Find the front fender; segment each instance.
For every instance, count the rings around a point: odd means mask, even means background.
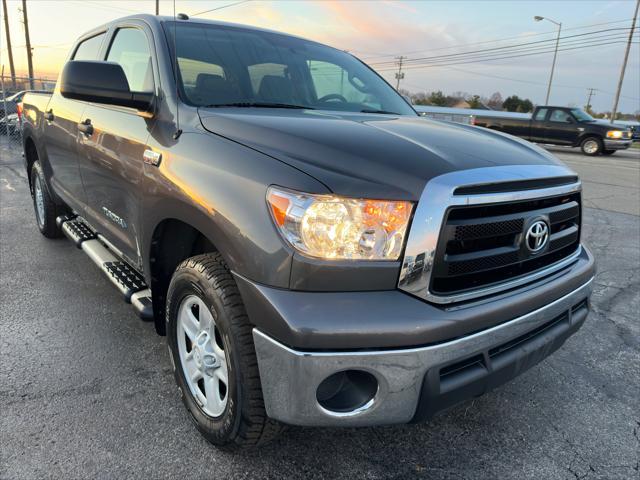
[[[234,272],[263,284],[284,288],[289,286],[292,252],[284,243],[274,226],[266,205],[266,190],[272,183],[299,190],[318,193],[328,193],[327,189],[318,181],[296,169],[247,147],[209,133],[183,133],[179,142],[164,148],[150,138],[150,146],[163,154],[159,168],[145,164],[143,187],[145,191],[142,207],[143,259],[145,272],[150,272],[149,256],[155,228],[165,219],[175,219],[194,227],[210,240]]]

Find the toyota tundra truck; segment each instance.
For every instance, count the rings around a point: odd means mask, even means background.
[[[577,175],[546,151],[523,140],[484,128],[424,120],[387,82],[353,55],[309,40],[257,28],[190,18],[134,15],[91,30],[75,43],[52,94],[28,93],[24,100],[24,158],[38,229],[47,239],[65,235],[96,264],[143,320],[151,322],[159,335],[165,335],[178,389],[196,427],[213,444],[230,450],[264,444],[286,425],[349,427],[418,422],[503,384],[549,356],[582,326],[588,314],[595,260],[581,241],[582,210],[581,183]]]

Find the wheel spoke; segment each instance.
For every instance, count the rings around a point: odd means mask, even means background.
[[[180,313],[179,321],[186,334],[193,343],[197,335],[199,328],[199,324],[198,320],[195,316],[190,308],[183,308]]]
[[[196,383],[201,377],[202,379],[202,374],[198,368],[193,357],[192,352],[185,356],[184,363],[185,370],[186,375],[191,382]]]
[[[218,382],[219,384],[219,380],[214,376],[205,378],[205,389],[207,404],[206,402],[207,408],[214,416],[221,414],[224,407],[223,401],[220,397]]]
[[[220,360],[221,364],[220,368],[216,369],[214,375],[215,376],[228,388],[228,378],[226,362],[225,360]]]
[[[200,329],[210,329],[214,324],[214,320],[210,310],[199,298],[198,301],[199,313]]]

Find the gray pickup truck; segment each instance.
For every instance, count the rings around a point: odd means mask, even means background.
[[[544,359],[580,328],[587,317],[594,273],[594,258],[581,241],[582,203],[579,177],[549,153],[521,139],[477,127],[441,123],[420,118],[408,103],[377,74],[351,54],[300,38],[254,28],[211,21],[140,15],[117,20],[86,33],[74,46],[52,95],[27,94],[24,100],[24,155],[39,231],[48,238],[66,235],[104,272],[142,319],[153,322],[158,333],[166,336],[179,390],[196,426],[210,442],[228,449],[259,445],[274,437],[284,424],[316,426],[366,426],[420,421],[502,384]]]

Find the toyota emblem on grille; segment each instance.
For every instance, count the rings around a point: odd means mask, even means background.
[[[525,242],[526,246],[530,252],[535,253],[540,251],[547,245],[549,236],[549,228],[547,223],[543,220],[538,220],[531,224],[526,233],[525,238]]]

